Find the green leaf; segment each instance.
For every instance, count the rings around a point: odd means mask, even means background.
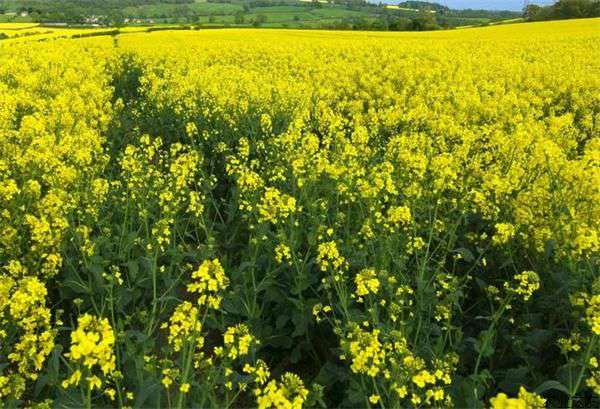
[[[459,254],[461,254],[463,260],[468,263],[472,263],[475,259],[475,258],[472,252],[469,250],[465,248],[457,248],[459,249],[455,249],[455,252]]]
[[[520,386],[527,383],[527,377],[530,372],[528,367],[524,366],[519,366],[521,367],[511,368],[506,371],[503,381],[499,385],[500,389],[504,391],[516,394],[518,391]]]
[[[132,261],[127,262],[126,266],[127,266],[129,278],[133,281],[134,283],[139,272],[139,267],[137,263],[137,262],[132,260]]]
[[[152,380],[147,380],[142,384],[140,385],[136,394],[135,405],[133,405],[137,408],[148,406],[146,402],[148,398],[160,391],[160,385],[156,381]]]
[[[542,394],[547,391],[550,390],[556,390],[564,393],[568,395],[569,395],[569,391],[568,388],[561,383],[555,380],[549,380],[544,382],[535,389],[534,392],[538,394]]]
[[[80,282],[79,281],[71,280],[65,280],[62,284],[62,286],[66,287],[78,294],[90,294],[92,293],[88,287]]]
[[[289,315],[285,314],[284,314],[277,316],[276,324],[276,328],[279,329],[283,328],[289,320]]]

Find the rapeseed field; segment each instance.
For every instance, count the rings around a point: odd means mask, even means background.
[[[144,32],[83,38],[0,40],[0,399],[3,407],[61,408],[72,407],[258,408],[359,407],[376,408],[467,407],[522,408],[595,406],[600,395],[600,19],[590,19],[423,33],[344,32],[242,29]]]

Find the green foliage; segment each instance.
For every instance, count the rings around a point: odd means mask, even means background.
[[[524,17],[530,21],[557,20],[563,19],[586,18],[600,17],[600,1],[596,0],[559,0],[553,5],[544,7],[536,5],[529,5],[523,12]]]
[[[405,31],[415,30],[419,31],[485,23],[491,20],[515,17],[516,13],[497,12],[480,10],[452,10],[434,3],[420,2],[406,2],[401,4],[402,9],[388,9],[382,6],[359,1],[342,0],[327,4],[294,0],[210,0],[206,2],[199,2],[191,0],[128,0],[124,1],[110,0],[0,0],[0,5],[7,10],[15,11],[25,11],[29,13],[26,19],[42,22],[60,22],[81,23],[93,16],[99,23],[119,26],[127,19],[142,19],[142,23],[186,23],[219,25],[232,24],[244,26],[295,27],[303,27],[360,30]]]

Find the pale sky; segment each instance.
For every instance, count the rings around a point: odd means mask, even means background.
[[[524,4],[523,0],[440,0],[439,3],[444,4],[450,8],[461,9],[467,8],[480,9],[494,9],[517,10],[521,10]],[[532,1],[529,3],[544,4],[552,4],[554,1],[545,1]]]
[[[468,8],[475,9],[492,9],[513,10],[518,11],[522,10],[524,2],[523,0],[428,0],[430,1],[445,5],[454,9],[464,9]],[[555,2],[552,0],[533,0],[529,3],[548,5]],[[397,3],[403,0],[388,0],[384,3]]]

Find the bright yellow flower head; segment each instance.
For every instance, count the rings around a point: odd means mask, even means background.
[[[377,276],[377,272],[373,269],[364,269],[355,276],[356,294],[361,301],[364,296],[371,294],[376,295],[378,291],[380,286],[380,282]]]
[[[247,326],[243,324],[238,324],[237,326],[228,328],[224,334],[224,343],[227,356],[232,359],[241,358],[249,354],[251,348],[258,344],[258,340],[251,334]]]
[[[198,304],[202,306],[206,306],[213,309],[218,309],[222,299],[222,294],[229,284],[229,280],[226,275],[218,259],[207,260],[202,263],[197,270],[192,273],[192,277],[193,281],[186,287],[189,292],[198,294]]]
[[[290,373],[285,373],[282,377],[280,382],[273,380],[261,389],[257,389],[255,392],[257,396],[257,405],[259,409],[275,408],[276,409],[301,409],[308,395],[308,391],[304,386],[303,382],[297,375]]]
[[[104,378],[114,376],[116,367],[114,351],[115,337],[114,332],[106,318],[98,318],[89,314],[84,314],[78,318],[78,322],[77,329],[71,333],[71,346],[70,351],[66,355],[70,361],[77,365],[81,370],[85,369],[89,373],[95,373],[98,369]],[[63,386],[78,385],[81,380],[81,373],[76,371]],[[86,379],[91,388],[100,388],[102,381],[98,376],[94,375]]]
[[[490,400],[490,404],[493,409],[541,409],[546,407],[546,400],[533,393],[528,392],[524,387],[521,387],[517,398],[509,398],[505,393],[500,393],[495,397]]]

